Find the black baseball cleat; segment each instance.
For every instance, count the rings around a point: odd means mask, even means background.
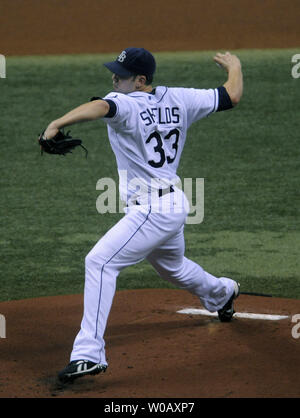
[[[223,322],[230,322],[232,318],[234,313],[235,313],[233,305],[234,300],[239,296],[240,290],[240,284],[236,282],[235,281],[234,291],[232,295],[228,301],[224,306],[224,307],[219,310],[218,311],[218,316],[220,321]]]
[[[58,374],[58,378],[60,382],[65,383],[72,382],[76,379],[83,376],[88,375],[95,375],[106,371],[107,367],[108,366],[96,363],[86,360],[76,360],[71,362]]]

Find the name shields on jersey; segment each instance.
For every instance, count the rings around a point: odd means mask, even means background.
[[[179,108],[177,107],[150,107],[152,108],[148,108],[144,111],[140,112],[140,116],[143,121],[144,121],[146,126],[148,126],[152,124],[168,124],[172,123],[177,124],[180,122],[180,117]]]

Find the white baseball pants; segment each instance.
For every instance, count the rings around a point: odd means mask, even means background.
[[[149,205],[134,205],[129,207],[125,216],[100,239],[86,257],[85,264],[84,311],[80,330],[75,340],[70,360],[86,359],[96,363],[106,364],[104,333],[115,293],[117,276],[124,267],[133,265],[146,259],[151,263],[161,277],[184,289],[198,296],[204,307],[211,312],[216,311],[223,307],[234,291],[234,281],[227,278],[217,278],[206,272],[197,264],[184,256],[185,245],[184,240],[184,224],[188,211],[188,202],[182,191],[175,187],[175,192],[161,197]]]

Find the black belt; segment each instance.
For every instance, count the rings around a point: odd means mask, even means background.
[[[162,188],[158,189],[158,196],[159,198],[169,193],[173,193],[174,191],[174,187],[171,185],[170,187],[163,189]],[[140,205],[140,204],[137,200],[132,202],[132,205]],[[129,206],[127,203],[127,207]]]
[[[159,188],[161,189],[158,189],[158,196],[161,197],[165,195],[166,194],[175,192],[174,191],[174,190],[173,186],[170,186],[170,187],[163,189]]]

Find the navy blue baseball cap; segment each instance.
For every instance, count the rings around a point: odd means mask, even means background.
[[[156,67],[156,63],[154,58],[152,54],[144,48],[140,48],[130,47],[123,50],[116,60],[112,62],[105,63],[104,65],[112,72],[123,78],[128,78],[134,75],[144,75],[148,78],[152,77],[155,71]]]

